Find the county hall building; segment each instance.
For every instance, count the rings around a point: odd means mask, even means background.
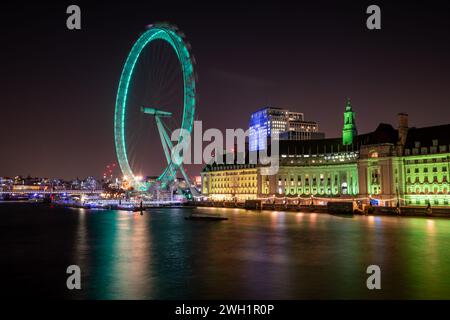
[[[356,126],[355,115],[349,100],[347,102],[344,114],[344,123],[341,137],[329,139],[289,140],[279,140],[279,171],[273,175],[263,175],[263,166],[255,164],[218,164],[207,165],[202,172],[202,194],[213,200],[243,201],[249,199],[261,199],[265,200],[278,198],[308,201],[312,198],[317,201],[340,200],[356,200],[377,205],[394,206],[398,204],[402,206],[450,206],[449,184],[450,142],[450,124],[420,128],[410,128],[408,124],[408,114],[399,113],[397,127],[382,123],[372,132],[365,134],[358,134]]]

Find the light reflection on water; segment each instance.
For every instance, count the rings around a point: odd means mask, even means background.
[[[47,268],[36,268],[36,276],[49,271],[49,265],[53,274],[46,274],[45,283],[29,282],[25,285],[35,290],[37,285],[50,297],[105,299],[218,299],[222,298],[243,299],[326,299],[331,298],[392,299],[450,298],[450,220],[440,219],[358,216],[352,218],[322,214],[295,212],[248,211],[235,209],[203,208],[195,209],[202,212],[219,213],[228,216],[228,221],[187,221],[182,218],[194,209],[154,209],[143,214],[120,211],[98,211],[55,209],[45,207],[31,215],[26,210],[15,214],[30,215],[28,220],[4,217],[0,225],[20,228],[22,223],[49,225],[53,228],[42,228],[43,234],[10,233],[9,248],[14,258],[14,264],[30,263],[30,258],[22,254],[39,246]],[[82,271],[82,291],[66,291],[60,284],[66,275],[56,269],[68,264],[79,264]],[[366,267],[372,264],[380,265],[382,274],[382,291],[369,291],[366,287]],[[20,281],[23,270],[19,267],[10,276]],[[58,227],[64,228],[64,234],[56,231]]]

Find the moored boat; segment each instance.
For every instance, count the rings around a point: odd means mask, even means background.
[[[186,220],[198,220],[213,221],[224,220],[228,220],[228,218],[223,216],[218,215],[202,214],[197,214],[195,213],[185,217]]]

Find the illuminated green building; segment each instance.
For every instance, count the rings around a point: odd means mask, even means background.
[[[256,167],[256,184],[248,198],[265,198],[276,197],[306,199],[313,197],[324,202],[328,200],[357,200],[367,204],[390,206],[428,206],[450,206],[449,184],[450,158],[450,124],[423,128],[408,128],[408,114],[399,113],[397,129],[389,124],[381,123],[373,132],[357,135],[355,114],[348,100],[344,114],[344,124],[341,137],[329,139],[299,141],[279,140],[279,171],[273,175],[262,175],[262,166]],[[216,170],[228,171],[227,164]],[[201,175],[206,177],[210,168]]]
[[[261,176],[261,196],[266,197],[271,195],[302,196],[316,196],[333,197],[345,195],[355,196],[359,193],[358,170],[357,164],[358,154],[357,144],[343,145],[340,137],[335,139],[327,139],[303,141],[280,141],[280,167],[278,173],[272,176]]]
[[[413,128],[409,130],[407,139],[404,148],[404,155],[402,158],[402,173],[404,176],[404,186],[403,191],[404,199],[407,205],[425,205],[429,203],[433,206],[440,205],[449,206],[450,202],[449,188],[450,138],[450,125],[443,125],[434,127],[422,128]]]
[[[280,169],[276,176],[261,176],[261,198],[270,195],[298,196],[302,197],[312,195],[319,198],[328,198],[353,199],[377,205],[394,206],[398,205],[417,206],[449,206],[450,200],[449,192],[450,134],[450,125],[445,125],[422,128],[408,128],[408,115],[400,112],[397,130],[390,124],[380,123],[375,131],[366,134],[356,135],[355,115],[348,101],[344,114],[344,124],[342,138],[302,141],[280,141]]]

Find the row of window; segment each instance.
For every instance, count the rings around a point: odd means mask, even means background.
[[[448,190],[447,187],[441,188],[436,187],[432,188],[424,187],[426,188],[413,187],[411,187],[407,189],[409,194],[448,194]]]
[[[277,191],[278,194],[295,195],[327,195],[348,194],[357,194],[356,188],[353,192],[346,187],[348,186],[344,186],[340,188],[335,187],[333,188],[329,187],[325,188],[318,188],[314,187],[310,188],[309,187],[301,188],[283,188],[279,187]],[[267,195],[269,193],[269,189],[265,187],[264,191]]]
[[[433,158],[429,159],[429,158],[422,159],[406,160],[406,164],[411,164],[428,163],[446,162],[447,162],[447,158],[443,157],[438,157],[440,158]]]
[[[246,175],[242,176],[233,176],[221,177],[223,176],[218,177],[212,176],[211,179],[212,182],[218,182],[234,180],[239,181],[256,181],[257,177],[254,175]]]
[[[422,179],[421,180],[418,176],[416,177],[408,177],[407,182],[408,184],[412,184],[412,183],[416,184],[429,183],[444,183],[448,182],[447,177],[448,176],[444,176],[440,179],[439,180],[437,176],[433,176],[433,178],[426,176]]]
[[[227,188],[223,189],[211,190],[210,194],[256,194],[257,192],[257,190],[248,188],[247,189],[243,188],[236,188],[238,189],[230,188]]]
[[[433,168],[424,167],[422,170],[423,174],[424,173],[432,172],[435,173],[439,172],[438,167],[431,167]],[[447,168],[446,166],[442,166],[440,171],[443,172],[447,172]],[[414,168],[414,173],[420,173],[420,168]],[[406,174],[410,174],[412,170],[410,169],[412,168],[407,168],[406,172],[408,173]]]
[[[446,145],[442,145],[440,146],[433,146],[429,148],[427,147],[418,147],[410,149],[405,149],[405,155],[417,155],[421,154],[425,155],[430,153],[431,154],[438,153],[438,152],[442,153],[447,152],[447,147]]]
[[[212,166],[208,168],[208,171],[218,171],[231,170],[248,169],[255,168],[255,164],[251,163],[249,164],[238,164],[222,165]],[[230,174],[236,174],[234,173],[224,172],[223,174],[225,175]]]
[[[238,184],[234,185],[229,183],[212,183],[211,186],[213,188],[231,188],[248,187],[256,187],[256,183],[246,183]]]
[[[427,204],[436,205],[443,205],[448,206],[450,201],[450,200],[446,199],[434,199],[430,201],[425,199],[426,200],[415,199],[417,200],[409,200],[408,199],[407,204],[412,205],[429,205]]]
[[[316,158],[328,160],[340,160],[349,159],[354,160],[358,157],[358,153],[356,152],[350,152],[348,153],[324,154],[313,154],[308,153],[300,154],[281,154],[281,158]]]

